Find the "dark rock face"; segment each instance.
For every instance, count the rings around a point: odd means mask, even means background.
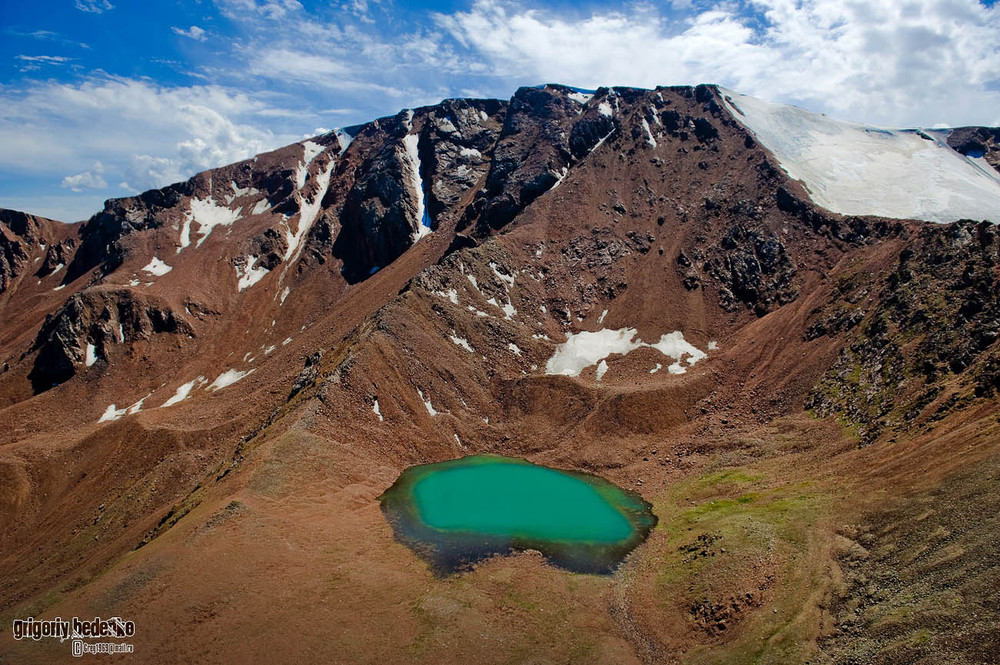
[[[281,263],[288,248],[288,243],[285,235],[270,227],[252,240],[250,254],[259,257],[257,265],[272,270]]]
[[[17,211],[0,209],[0,294],[4,293],[12,282],[24,272],[39,266],[34,275],[39,278],[49,275],[62,265],[69,263],[73,255],[75,241],[70,239],[59,242],[51,242],[51,234],[47,229],[61,223]],[[44,259],[41,263],[29,262],[34,245],[40,249],[48,241]]]
[[[952,130],[947,139],[948,144],[959,153],[967,156],[984,158],[994,169],[1000,171],[1000,128],[974,127],[963,127]]]
[[[73,377],[85,362],[87,344],[93,344],[98,358],[107,358],[114,346],[160,334],[194,334],[190,326],[167,306],[145,298],[127,289],[115,290],[92,289],[71,296],[56,312],[48,316],[38,334],[31,350],[37,353],[29,378],[36,393],[40,393]]]
[[[720,300],[723,307],[732,311],[740,304],[752,308],[758,316],[762,316],[777,306],[793,301],[798,295],[798,288],[794,281],[796,268],[786,248],[776,235],[736,224],[725,234],[719,243],[708,250],[710,258],[706,264],[706,271],[721,283]],[[678,262],[682,267],[687,259],[683,260],[679,257]],[[685,272],[685,279],[693,276]]]
[[[35,275],[39,277],[45,277],[52,273],[61,266],[65,266],[69,262],[72,255],[72,250],[75,242],[71,239],[56,245],[49,246],[39,269]]]
[[[383,130],[389,140],[381,141],[374,152],[366,156],[354,175],[354,183],[348,192],[340,214],[341,230],[333,246],[333,255],[343,260],[343,275],[350,282],[355,282],[365,278],[373,268],[383,267],[399,256],[412,245],[412,237],[421,221],[417,216],[419,195],[410,185],[412,168],[401,139],[408,133],[402,113],[393,118],[380,121],[372,131]]]
[[[572,134],[571,121],[576,119],[581,109],[581,104],[566,95],[566,90],[556,86],[547,86],[543,88],[520,88],[511,100],[504,121],[503,130],[495,148],[484,190],[478,195],[472,211],[477,216],[483,231],[501,228],[512,220],[516,214],[557,182],[562,169],[569,166],[571,159],[568,136]]]
[[[407,112],[366,125],[356,143],[367,151],[349,176],[352,182],[339,212],[340,229],[331,252],[343,261],[345,278],[351,283],[366,278],[373,269],[387,266],[413,244],[413,238],[422,223],[436,229],[443,219],[455,216],[465,195],[482,181],[490,165],[489,156],[499,135],[505,104],[495,100],[448,100],[437,106],[417,109],[410,118]],[[414,135],[421,191],[414,188],[412,149],[408,151],[404,138]],[[318,227],[317,233],[326,237],[332,236],[332,227]],[[418,218],[419,200],[422,196],[425,214]]]
[[[426,112],[426,138],[420,155],[422,169],[430,181],[425,202],[430,216],[435,220],[459,204],[466,193],[481,182],[489,170],[490,154],[500,134],[506,107],[505,103],[495,100],[447,100]]]
[[[3,293],[20,272],[27,261],[28,255],[25,249],[25,242],[21,236],[13,231],[4,221],[0,221],[0,293]]]
[[[38,218],[33,215],[13,210],[0,208],[0,223],[11,233],[27,241],[37,240],[38,232]]]

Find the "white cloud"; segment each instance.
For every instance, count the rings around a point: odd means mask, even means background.
[[[78,10],[89,13],[101,14],[114,8],[114,5],[108,0],[76,0],[75,6]]]
[[[107,186],[106,179],[127,182],[138,190],[161,186],[187,178],[200,171],[237,161],[297,140],[297,134],[278,134],[268,128],[269,121],[257,115],[271,106],[246,94],[218,86],[162,87],[149,82],[123,78],[94,77],[77,84],[37,81],[24,90],[0,87],[0,172],[38,179],[47,176],[73,191]],[[78,210],[74,216],[85,217],[89,211]],[[77,174],[64,177],[67,171]]]
[[[176,27],[172,27],[171,30],[175,33],[182,36],[190,38],[197,41],[206,41],[207,37],[206,31],[197,25],[192,25],[187,30]]]
[[[215,4],[224,15],[230,18],[245,19],[256,16],[271,20],[282,19],[303,9],[302,5],[296,0],[268,0],[261,2],[254,0],[216,0]]]
[[[96,161],[91,170],[71,176],[64,177],[61,184],[62,188],[68,188],[75,192],[80,192],[86,189],[103,189],[107,187],[107,183],[103,177],[104,168],[101,161]]]
[[[843,117],[885,124],[932,124],[943,120],[952,124],[1000,122],[1000,10],[969,0],[915,0],[905,4],[890,0],[850,3],[837,0],[752,0],[744,4],[723,3],[677,16],[661,14],[645,5],[576,19],[531,9],[516,8],[491,0],[479,0],[468,11],[436,15],[437,23],[468,51],[467,70],[472,74],[481,68],[493,75],[521,83],[552,81],[588,86],[682,84],[717,82],[738,90],[777,101],[790,101]]]
[[[31,56],[22,54],[15,57],[24,64],[19,68],[21,72],[26,72],[39,70],[43,66],[60,66],[72,60],[72,58],[61,56],[53,56],[45,55]]]
[[[376,107],[384,113],[472,91],[506,98],[518,86],[557,81],[587,87],[606,85],[641,86],[716,83],[774,101],[793,103],[848,119],[892,125],[983,124],[1000,122],[1000,10],[972,0],[871,0],[863,3],[838,0],[676,0],[661,8],[645,2],[589,13],[557,11],[497,0],[477,0],[466,9],[449,13],[428,13],[415,22],[393,24],[384,19],[371,26],[364,18],[386,10],[371,2],[344,0],[337,20],[311,13],[294,1],[216,0],[222,11],[243,25],[245,37],[235,51],[249,80],[290,91],[298,90],[338,106],[349,93],[356,107]]]

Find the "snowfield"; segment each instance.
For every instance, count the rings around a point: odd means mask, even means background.
[[[259,256],[252,256],[245,267],[235,266],[235,271],[238,279],[237,290],[242,291],[254,285],[271,271],[263,266],[256,266],[257,261],[259,260]]]
[[[180,231],[178,253],[190,245],[190,236],[192,221],[198,224],[197,232],[200,236],[196,244],[199,248],[215,227],[220,226],[228,227],[241,218],[242,206],[232,210],[227,207],[218,205],[211,196],[206,199],[191,199],[189,211],[185,215]]]
[[[558,345],[554,354],[546,364],[546,374],[558,374],[570,376],[579,376],[584,369],[600,362],[610,355],[615,353],[625,355],[631,351],[641,347],[642,343],[634,340],[638,332],[630,327],[617,330],[604,329],[594,332],[586,331],[567,335],[567,341]]]
[[[163,276],[172,270],[172,267],[168,265],[157,257],[155,255],[148,264],[142,268],[142,270],[156,276]]]
[[[632,351],[642,347],[652,348],[676,361],[667,367],[671,374],[683,374],[687,370],[681,363],[686,358],[687,366],[692,366],[699,360],[705,358],[707,354],[685,340],[682,332],[676,331],[662,335],[657,342],[650,344],[637,339],[637,329],[624,328],[616,330],[604,329],[594,332],[586,331],[574,334],[568,334],[566,341],[558,345],[552,357],[547,361],[545,373],[551,375],[579,376],[588,367],[598,364],[597,381],[601,380],[608,367],[605,359],[614,354],[626,355]],[[651,373],[661,368],[659,364]]]
[[[739,121],[751,131],[761,144],[773,153],[789,176],[800,181],[807,187],[813,202],[833,212],[850,215],[870,215],[945,223],[964,218],[1000,222],[1000,174],[978,160],[967,158],[946,145],[947,131],[886,129],[836,120],[795,107],[775,104],[720,88],[727,104]]]

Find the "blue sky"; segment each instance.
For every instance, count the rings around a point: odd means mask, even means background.
[[[556,81],[579,86],[720,83],[739,91],[857,121],[898,126],[1000,124],[1000,7],[975,0],[673,0],[665,2],[506,2],[475,0],[427,3],[374,0],[315,2],[288,0],[54,0],[46,3],[5,0],[0,6],[0,205],[72,221],[89,217],[106,198],[130,195],[330,129],[455,96],[509,97],[518,86]]]

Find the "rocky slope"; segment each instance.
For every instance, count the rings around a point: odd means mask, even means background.
[[[546,662],[856,662],[838,636],[866,630],[891,663],[935,649],[897,650],[881,626],[850,614],[865,586],[849,569],[851,543],[921,497],[946,512],[939,487],[995,452],[997,439],[998,240],[994,225],[980,220],[943,224],[832,212],[814,205],[810,185],[789,178],[789,168],[715,86],[584,91],[552,85],[520,89],[511,100],[450,100],[311,139],[135,197],[113,200],[84,224],[66,225],[10,211],[0,212],[0,411],[0,505],[2,618],[103,613],[132,617],[143,627],[137,646],[149,661],[260,659],[276,647],[291,660],[336,656],[344,662],[502,662],[536,656]],[[530,554],[491,561],[457,578],[437,578],[393,538],[375,500],[406,465],[492,451],[600,474],[649,498],[661,524],[613,577],[581,578],[548,567]],[[979,169],[978,140],[990,164],[992,129],[957,130],[934,149]],[[13,642],[4,634],[0,654],[24,663],[59,658],[60,648]],[[996,562],[960,560],[966,575],[989,580]],[[577,350],[584,331],[606,341],[600,359]],[[947,517],[961,542],[977,542],[977,526]],[[868,565],[879,574],[900,565],[885,548]],[[281,619],[302,623],[294,639],[267,628]],[[971,640],[946,648],[981,663]],[[209,646],[182,632],[185,625],[213,638]]]

